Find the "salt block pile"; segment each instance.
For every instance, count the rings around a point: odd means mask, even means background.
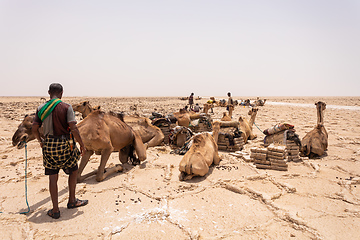
[[[296,141],[288,140],[287,139],[286,145],[287,151],[288,161],[292,161],[297,162],[301,161],[299,154],[299,146],[294,142]]]
[[[222,151],[226,151],[231,152],[239,151],[243,149],[244,141],[240,134],[237,134],[237,129],[232,127],[228,127],[226,128],[221,128],[219,132],[218,140],[217,145],[218,143],[218,149]]]
[[[286,146],[282,145],[278,145],[270,144],[267,149],[268,150],[267,157],[270,162],[271,166],[271,169],[276,170],[286,171],[288,170],[287,159],[286,160],[287,156]]]
[[[154,124],[152,125],[159,127],[163,133],[164,135],[164,141],[162,141],[166,144],[169,144],[169,136],[170,132],[172,125],[171,127],[171,122],[165,118],[160,118],[162,119],[158,119],[152,123]]]
[[[258,167],[257,168],[269,169],[271,168],[270,161],[267,160],[267,148],[259,147],[252,147],[250,150],[251,152],[250,156],[253,160],[254,164]]]
[[[212,130],[212,121],[210,115],[206,114],[201,114],[199,119],[196,120],[191,123],[195,126],[193,126],[192,129],[195,133],[204,132],[211,132]]]
[[[288,170],[287,159],[286,160],[287,156],[286,146],[282,145],[278,145],[270,144],[267,148],[259,147],[254,147],[250,149],[251,151],[251,155],[250,155],[253,160],[253,161],[257,168],[262,169],[270,169],[275,170],[286,171]]]

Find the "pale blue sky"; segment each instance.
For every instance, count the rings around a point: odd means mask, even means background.
[[[46,96],[49,83],[61,82],[65,89],[64,96],[186,96],[193,92],[198,96],[225,96],[229,90],[235,96],[360,96],[360,0],[293,0],[260,0],[256,1],[228,0],[189,0],[175,1],[167,0],[95,1],[91,0],[77,1],[0,0],[0,77],[1,81],[0,96]]]

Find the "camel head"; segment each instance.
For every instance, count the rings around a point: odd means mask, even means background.
[[[35,139],[35,137],[32,132],[32,125],[34,120],[35,114],[30,114],[32,115],[26,115],[23,121],[22,122],[18,127],[12,138],[12,145],[15,146],[19,149],[23,148],[27,142],[28,142]]]
[[[322,111],[326,109],[326,103],[319,101],[315,103],[316,107],[321,109]]]
[[[323,102],[319,101],[315,103],[317,110],[317,125],[323,125],[323,112],[326,108],[326,104]]]
[[[250,114],[250,116],[257,113],[258,109],[259,108],[251,108],[248,113],[249,116]]]
[[[83,118],[84,118],[88,115],[93,111],[98,110],[100,110],[101,107],[100,106],[92,107],[89,102],[90,101],[84,101],[80,103],[72,105],[74,111],[80,112],[81,113]]]

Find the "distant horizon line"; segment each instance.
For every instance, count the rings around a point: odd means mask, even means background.
[[[351,97],[360,97],[360,95],[357,96],[353,95],[314,95],[312,96],[306,95],[307,96],[295,95],[288,96],[284,95],[271,95],[266,96],[258,95],[250,96],[252,95],[244,96],[234,96],[233,94],[232,98],[239,97],[248,97],[255,98],[259,97],[261,98],[265,98],[270,97],[268,98],[279,97],[300,97],[304,98],[319,97],[342,97],[346,98]],[[188,97],[187,95],[169,96],[158,96],[154,95],[152,96],[63,96],[63,98],[81,97],[88,98],[134,98],[155,97],[166,98],[166,97],[170,98],[183,97]],[[6,98],[11,97],[17,98],[15,97],[24,98],[29,97],[31,98],[40,97],[45,97],[45,98],[49,97],[49,95],[29,96],[18,96],[13,95],[9,96],[0,96],[0,98],[2,97]],[[201,96],[199,95],[194,97],[208,98],[213,97],[220,98],[222,97],[227,98],[229,97],[225,95],[221,96],[210,95],[212,96]]]

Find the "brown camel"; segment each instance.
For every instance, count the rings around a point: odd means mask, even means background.
[[[35,113],[32,114],[28,115],[26,115],[23,120],[22,123],[19,124],[18,128],[14,134],[12,138],[12,142],[13,146],[17,146],[18,149],[25,147],[25,144],[30,141],[35,139],[35,137],[32,132],[32,125],[35,117]],[[39,130],[41,138],[43,138],[43,129],[42,126]]]
[[[326,108],[326,104],[320,101],[315,103],[317,110],[317,124],[313,130],[307,133],[303,139],[302,138],[300,153],[301,151],[301,156],[307,156],[310,158],[318,157],[322,156],[327,149],[328,145],[328,134],[323,124],[324,124],[323,119],[324,112]]]
[[[179,172],[180,170],[179,181],[188,180],[196,176],[203,176],[208,173],[209,167],[213,164],[218,165],[220,161],[220,158],[218,154],[218,148],[217,144],[218,136],[220,128],[220,122],[217,121],[213,123],[213,134],[207,133],[201,133],[194,136],[192,140],[192,144],[188,152],[186,152],[179,165]]]
[[[135,114],[131,116],[123,116],[123,121],[133,128],[135,132],[136,132],[140,135],[142,140],[146,147],[146,148],[160,145],[164,139],[164,135],[161,129],[151,124],[151,120],[145,117],[136,116]],[[85,117],[96,109],[92,108],[88,100],[74,106],[73,109],[81,113],[84,119]]]
[[[98,110],[91,113],[77,125],[85,146],[86,147],[86,151],[82,157],[79,167],[78,176],[78,182],[82,181],[86,178],[96,173],[96,180],[101,181],[114,172],[121,171],[122,167],[119,165],[104,172],[106,164],[112,152],[119,152],[119,159],[121,163],[127,163],[129,156],[132,157],[134,148],[138,158],[138,160],[143,161],[146,159],[146,149],[139,135],[128,125],[115,114],[107,113]],[[82,173],[91,156],[95,153],[99,155],[101,154],[101,161],[98,169],[81,177]]]
[[[174,112],[173,114],[177,120],[177,125],[182,126],[189,127],[191,120],[198,119],[200,118],[200,113],[198,113],[190,112],[184,109],[180,109],[179,112]]]
[[[248,115],[251,115],[249,121],[246,119],[240,116],[239,118],[239,122],[241,134],[244,140],[244,144],[245,142],[246,144],[248,139],[252,140],[257,137],[254,133],[253,135],[252,127],[255,121],[256,113],[257,115],[258,109],[256,108],[251,108],[253,109],[249,110]]]
[[[137,116],[124,116],[123,118],[125,122],[126,123],[133,128],[133,130],[139,134],[141,138],[147,149],[148,147],[152,147],[160,145],[163,141],[164,139],[164,135],[160,128],[156,126],[152,125],[151,121],[149,118]]]
[[[96,110],[100,110],[100,106],[92,107],[89,102],[90,101],[84,101],[80,103],[72,105],[74,111],[77,111],[81,113],[83,119],[92,112]]]
[[[94,175],[97,171],[97,181],[101,181],[110,174],[116,171],[120,171],[123,167],[117,166],[104,174],[105,165],[112,151],[119,151],[119,158],[122,163],[126,163],[129,157],[134,159],[132,146],[134,147],[140,161],[146,160],[146,149],[137,133],[130,127],[113,114],[106,114],[98,110],[90,114],[91,118],[86,118],[81,122],[78,125],[79,130],[86,148],[86,152],[82,158],[79,169],[78,181],[82,181],[87,177]],[[24,147],[27,142],[36,139],[32,132],[32,125],[35,115],[34,113],[30,115],[26,115],[23,121],[19,126],[12,138],[13,145],[20,149]],[[88,174],[83,177],[80,175],[87,163],[90,157],[95,152],[101,155],[101,163],[99,167],[99,171],[95,170],[94,172]],[[42,133],[42,127],[40,129],[40,133]]]

